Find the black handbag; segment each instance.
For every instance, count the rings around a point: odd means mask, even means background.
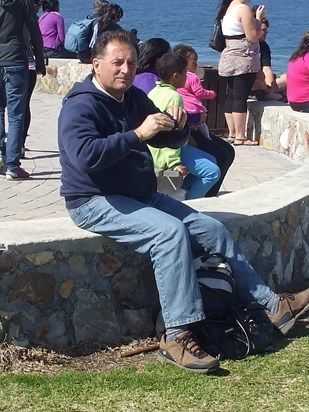
[[[222,30],[221,21],[216,19],[214,25],[211,37],[210,36],[209,47],[219,52],[222,52],[226,46],[225,38],[222,32]]]

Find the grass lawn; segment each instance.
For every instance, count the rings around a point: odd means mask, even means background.
[[[175,367],[154,362],[143,361],[118,369],[88,372],[75,371],[66,369],[54,375],[9,373],[0,375],[0,411],[45,412],[53,411],[88,412],[120,412],[124,411],[149,412],[184,412],[231,412],[286,412],[309,411],[309,329],[303,329],[300,335],[296,333],[279,341],[276,345],[277,352],[251,357],[238,361],[223,361],[219,372],[214,375],[204,375],[194,374]]]

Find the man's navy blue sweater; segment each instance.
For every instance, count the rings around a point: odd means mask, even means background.
[[[156,178],[152,158],[145,142],[140,143],[136,134],[133,130],[140,126],[148,115],[159,112],[152,102],[143,91],[133,86],[125,93],[123,102],[119,102],[96,88],[92,81],[92,75],[89,75],[83,83],[76,83],[64,99],[63,106],[59,117],[58,134],[58,139],[62,172],[61,180],[62,184],[60,194],[65,197],[67,209],[71,209],[79,206],[95,195],[121,195],[131,197],[144,203],[149,203],[157,190]],[[155,147],[180,147],[186,143],[189,131],[188,126],[182,131],[176,131],[159,133],[146,142]]]

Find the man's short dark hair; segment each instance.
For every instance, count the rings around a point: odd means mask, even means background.
[[[160,59],[158,66],[158,74],[160,78],[163,82],[168,82],[173,75],[174,73],[182,74],[185,69],[186,69],[187,65],[187,59],[183,56],[172,53],[165,53]]]
[[[91,59],[101,57],[104,55],[106,48],[109,43],[113,41],[118,41],[118,42],[130,45],[135,48],[138,57],[139,50],[136,38],[133,33],[123,30],[112,30],[103,32],[98,36],[96,41],[92,50],[92,54]]]

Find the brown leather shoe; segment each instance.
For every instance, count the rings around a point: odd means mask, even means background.
[[[204,374],[215,371],[219,368],[219,360],[204,352],[196,340],[191,332],[187,331],[178,335],[175,340],[168,343],[165,340],[165,335],[162,336],[160,343],[160,347],[157,361],[170,363],[178,367],[198,373],[204,373]]]
[[[270,320],[275,327],[280,330],[281,333],[285,335],[294,325],[297,319],[304,313],[309,310],[309,288],[301,292],[294,294],[281,294],[280,297],[279,307],[277,313],[269,317]]]

